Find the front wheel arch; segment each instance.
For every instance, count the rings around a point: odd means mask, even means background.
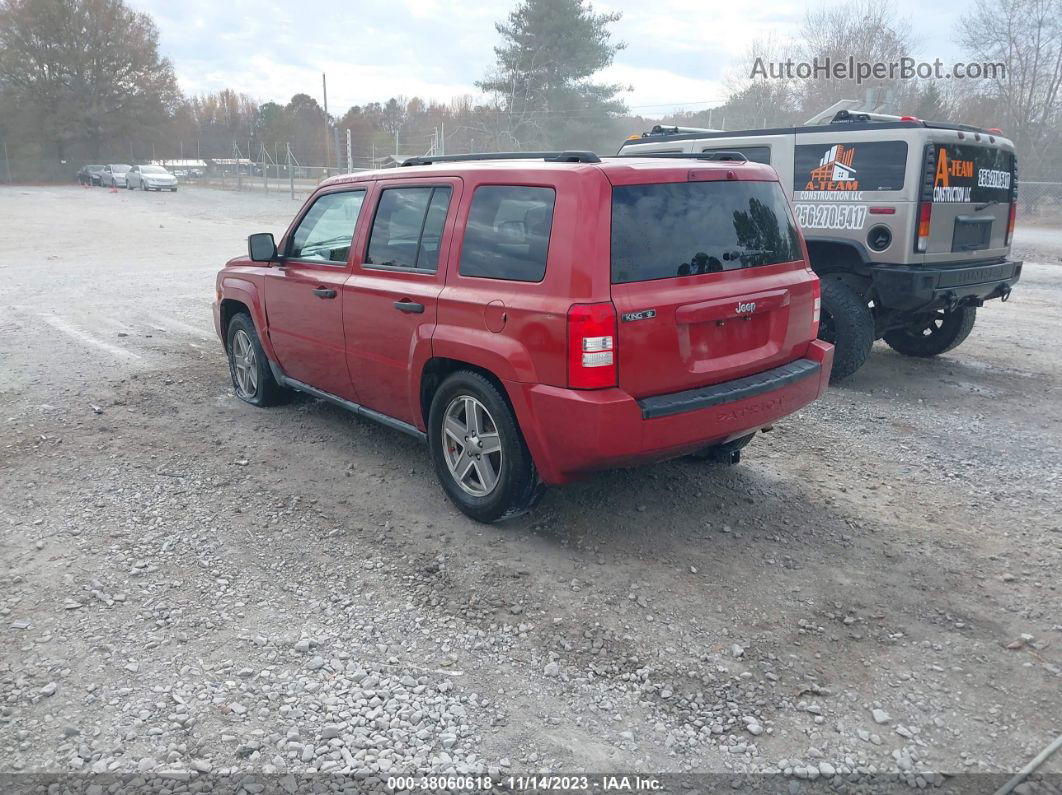
[[[228,349],[228,328],[231,321],[237,314],[244,313],[253,318],[250,307],[242,301],[229,298],[221,300],[220,310],[221,337],[227,353]]]

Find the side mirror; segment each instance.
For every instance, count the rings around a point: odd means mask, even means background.
[[[250,259],[255,262],[270,262],[276,259],[277,251],[275,242],[272,233],[257,233],[248,236],[248,254]]]

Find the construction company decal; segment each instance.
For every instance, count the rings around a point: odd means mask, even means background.
[[[950,202],[967,203],[971,201],[972,187],[972,182],[974,174],[974,161],[954,157],[949,159],[946,147],[940,147],[938,151],[933,190],[933,202],[945,203]]]
[[[906,164],[907,144],[901,141],[875,141],[863,143],[844,142],[821,144],[806,144],[795,147],[794,166],[794,199],[798,201],[862,201],[864,191],[902,190]],[[855,222],[847,217],[833,222],[850,224]],[[848,226],[824,226],[823,228],[859,228]]]
[[[805,229],[854,230],[861,230],[864,226],[867,215],[867,205],[846,203],[818,204],[796,203],[795,207],[798,224]]]
[[[859,187],[856,170],[852,166],[853,159],[856,151],[854,147],[847,147],[843,144],[838,144],[829,148],[821,158],[817,167],[811,170],[809,179],[805,187],[805,191],[857,191]]]
[[[965,203],[1010,200],[1013,168],[1013,155],[1007,151],[981,146],[939,145],[936,152],[932,198],[933,203]]]

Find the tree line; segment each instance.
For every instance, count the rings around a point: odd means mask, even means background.
[[[285,160],[288,145],[301,165],[346,166],[346,131],[350,129],[354,167],[368,167],[389,154],[407,156],[425,153],[432,145],[447,152],[574,149],[614,152],[624,137],[659,123],[734,129],[797,125],[840,99],[857,99],[892,112],[1001,128],[1016,141],[1022,159],[1058,176],[1062,146],[1062,0],[977,0],[957,27],[956,42],[972,61],[1005,63],[1005,73],[986,80],[835,80],[765,79],[752,76],[751,63],[830,58],[889,63],[917,50],[918,35],[884,2],[853,0],[810,10],[797,37],[756,40],[727,76],[725,99],[700,109],[677,112],[658,120],[632,114],[623,99],[628,87],[596,79],[626,45],[611,33],[619,13],[597,13],[586,0],[521,0],[499,24],[494,66],[475,84],[480,93],[448,99],[394,96],[329,115],[311,93],[298,93],[285,102],[255,98],[232,90],[187,97],[179,91],[172,63],[159,54],[159,31],[148,15],[128,8],[122,0],[0,0],[0,135],[10,158],[35,170],[28,178],[65,178],[82,162],[244,157],[257,161]],[[334,129],[342,132],[337,153]]]

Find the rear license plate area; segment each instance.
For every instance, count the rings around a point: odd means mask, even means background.
[[[952,248],[952,252],[960,252],[985,249],[989,248],[991,236],[992,218],[965,217],[961,216],[956,218],[954,226]]]
[[[770,341],[770,312],[755,314],[692,324],[684,327],[688,348],[688,358],[694,362],[703,362],[738,352],[750,351],[762,347]]]

